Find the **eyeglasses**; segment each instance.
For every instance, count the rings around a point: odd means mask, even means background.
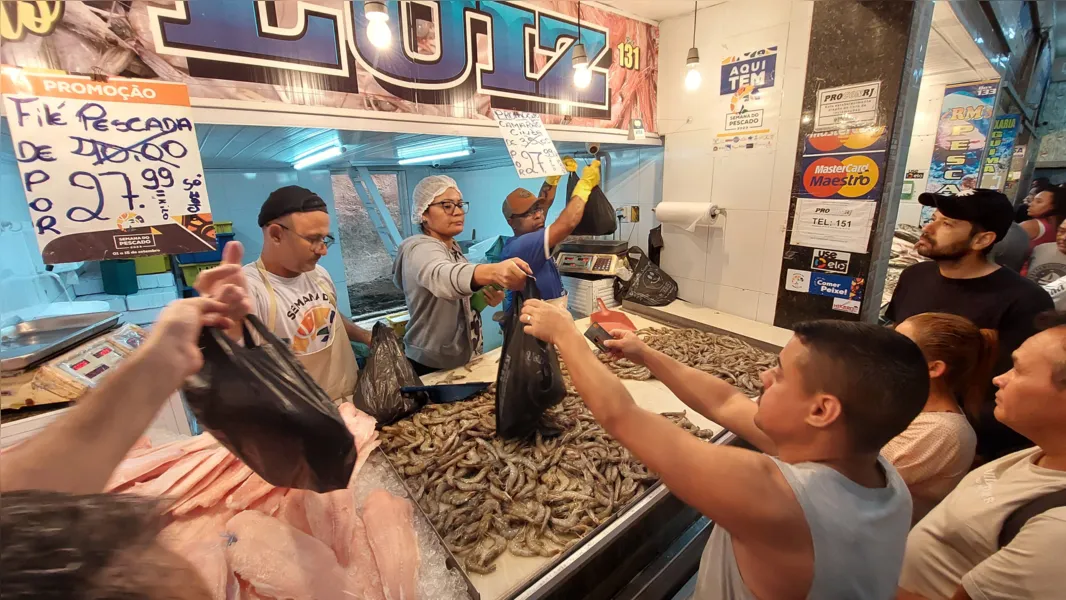
[[[447,215],[454,216],[456,213],[456,209],[460,209],[464,215],[469,210],[469,202],[461,202],[445,201],[443,202],[431,203],[426,207],[438,206],[442,208]]]
[[[312,249],[320,247],[328,248],[334,244],[335,238],[331,235],[308,237],[298,233],[281,223],[274,223],[283,229],[292,233],[298,237],[306,241],[310,244]]]
[[[511,218],[516,219],[521,219],[533,217],[540,213],[545,213],[546,209],[542,205],[537,204],[526,212],[519,214],[513,214]]]

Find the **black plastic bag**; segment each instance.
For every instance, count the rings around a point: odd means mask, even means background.
[[[582,219],[572,232],[573,235],[589,235],[596,236],[613,234],[617,227],[617,217],[614,209],[599,185],[592,189],[585,207]],[[576,173],[571,172],[568,178],[567,189],[567,202],[573,196],[573,192],[579,179]]]
[[[614,296],[619,302],[628,301],[647,306],[664,306],[677,299],[678,289],[678,284],[658,266],[651,261],[641,248],[634,246],[627,251],[626,257],[632,276],[627,280],[617,277],[614,284]]]
[[[202,426],[256,473],[273,486],[306,489],[321,493],[346,488],[358,455],[354,440],[330,398],[306,372],[284,343],[271,334],[257,317],[250,315],[244,326],[244,347],[216,328],[205,328],[200,339],[205,364],[200,372],[186,381],[183,387],[187,403]],[[249,324],[263,342],[257,344],[250,332]]]
[[[525,333],[519,318],[524,299],[541,297],[533,280],[527,280],[525,290],[513,293],[513,310],[505,323],[503,348],[498,371],[495,408],[497,435],[510,438],[526,436],[534,429],[544,411],[562,400],[567,394],[555,347]]]
[[[419,386],[423,385],[411,364],[406,357],[401,343],[393,330],[387,325],[379,322],[373,326],[371,345],[371,355],[367,360],[365,367],[360,374],[354,394],[354,403],[356,407],[374,417],[380,426],[392,423],[421,409],[428,401],[428,394],[424,392],[402,394],[401,388]]]

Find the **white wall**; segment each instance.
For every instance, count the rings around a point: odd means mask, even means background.
[[[900,200],[896,223],[919,226],[921,207],[917,201],[918,194],[925,191],[938,127],[943,97],[946,85],[953,82],[949,76],[923,77],[920,87],[911,140],[906,163],[906,171],[919,170],[925,174],[925,178],[914,181],[914,192],[911,200]]]
[[[813,4],[806,0],[747,0],[716,5],[698,12],[696,43],[701,55],[703,83],[698,92],[686,92],[683,86],[685,56],[692,40],[692,15],[667,20],[660,24],[658,115],[661,132],[666,134],[662,197],[664,201],[714,203],[727,211],[723,227],[698,228],[694,234],[673,226],[664,226],[663,268],[678,281],[681,299],[747,318],[773,323],[799,131]],[[711,152],[712,141],[719,128],[719,67],[722,57],[765,47],[768,36],[779,46],[775,87],[780,86],[780,114],[776,130],[776,151],[764,153],[745,153],[716,158]]]

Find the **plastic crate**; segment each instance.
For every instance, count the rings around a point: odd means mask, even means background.
[[[139,257],[134,259],[137,275],[147,275],[164,273],[170,270],[170,257],[165,255],[155,255],[157,256]]]
[[[215,221],[213,224],[216,235],[225,234],[233,234],[233,223],[225,221]]]
[[[211,251],[179,254],[175,255],[177,262],[181,265],[200,264],[221,261],[223,248],[230,241],[234,239],[234,234],[230,233],[228,234],[216,234],[216,240],[217,250]]]
[[[194,285],[196,279],[200,272],[219,265],[219,261],[212,262],[191,264],[179,264],[185,284],[190,287]]]

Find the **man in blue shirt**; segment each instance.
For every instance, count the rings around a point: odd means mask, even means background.
[[[563,211],[551,225],[545,225],[546,214],[553,202],[560,176],[547,177],[537,197],[524,188],[518,188],[509,194],[503,204],[503,213],[515,235],[505,243],[502,249],[502,259],[519,258],[529,263],[542,299],[549,301],[556,300],[564,309],[566,301],[559,272],[552,256],[553,249],[569,236],[580,222],[592,188],[600,184],[600,161],[595,160],[584,169],[569,201]],[[577,172],[577,163],[572,157],[564,157],[563,162],[569,172]],[[511,299],[509,293],[504,306],[505,313],[510,311]]]

